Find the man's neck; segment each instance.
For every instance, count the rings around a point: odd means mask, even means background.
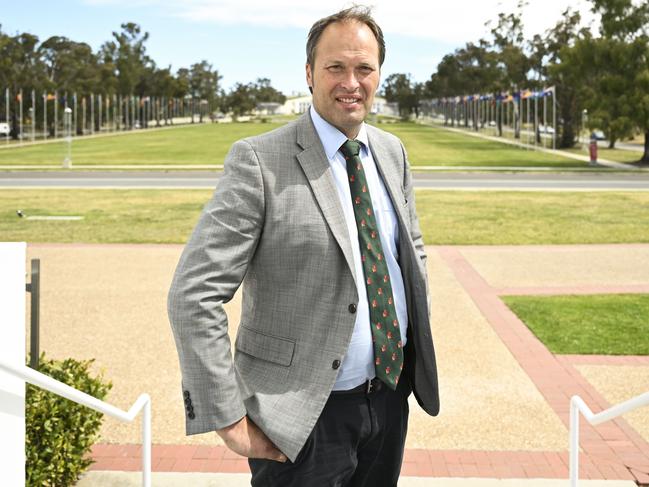
[[[317,110],[315,106],[311,106],[321,118],[333,127],[337,129],[349,139],[354,140],[358,135],[364,122],[350,129],[346,129],[342,127],[336,125],[327,119]]]

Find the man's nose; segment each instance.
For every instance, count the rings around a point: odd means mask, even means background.
[[[349,91],[355,91],[360,85],[357,78],[356,73],[354,69],[350,69],[345,71],[341,84],[343,88]]]

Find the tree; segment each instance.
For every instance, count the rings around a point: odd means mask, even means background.
[[[94,54],[88,44],[75,42],[65,37],[55,36],[49,38],[40,45],[38,49],[45,67],[47,79],[47,91],[56,89],[62,91],[87,93],[94,90],[99,83],[100,75],[98,56]]]
[[[113,32],[114,41],[106,42],[101,48],[101,55],[105,62],[109,62],[114,66],[118,82],[118,92],[123,95],[143,95],[148,88],[147,84],[142,82],[147,68],[151,69],[153,62],[146,54],[145,44],[149,36],[146,32],[142,33],[140,25],[130,22],[121,24],[122,32]]]
[[[278,103],[283,104],[286,100],[286,96],[281,92],[271,86],[271,80],[267,78],[258,78],[251,88],[256,103]]]
[[[560,124],[558,135],[560,148],[572,148],[581,123],[581,113],[585,99],[592,98],[592,89],[595,82],[593,72],[587,67],[592,64],[590,46],[592,37],[589,30],[581,25],[581,15],[568,7],[562,14],[561,18],[553,28],[547,30],[544,36],[535,36],[530,44],[532,53],[530,57],[532,68],[537,74],[539,83],[545,83],[554,87]]]
[[[246,84],[238,83],[234,86],[227,96],[223,97],[221,107],[224,112],[231,111],[235,117],[251,112],[260,103],[268,103],[272,102],[281,103],[285,103],[286,97],[281,92],[272,87],[268,78],[258,78],[255,82]]]
[[[644,51],[644,63],[637,73],[635,79],[635,89],[633,95],[635,109],[634,114],[634,120],[638,125],[641,130],[644,130],[644,150],[643,155],[638,162],[645,165],[649,164],[649,46]]]
[[[231,111],[235,117],[237,117],[250,112],[256,107],[256,104],[252,90],[251,84],[236,83],[235,85],[224,99],[222,103],[222,107],[225,112]]]
[[[221,94],[220,81],[222,79],[217,70],[213,70],[212,65],[205,60],[196,63],[191,66],[188,76],[189,91],[192,97],[205,102],[208,107],[213,107]],[[199,116],[201,123],[203,118],[203,110],[201,110]]]
[[[383,83],[382,90],[385,97],[388,102],[395,102],[399,104],[399,113],[403,119],[408,119],[411,113],[415,112],[416,117],[419,115],[419,104],[423,90],[422,85],[412,81],[410,74],[394,73],[387,77]]]
[[[45,81],[43,64],[37,46],[39,41],[37,36],[26,33],[9,36],[0,32],[0,85],[10,89],[14,101],[19,102],[18,95],[21,88],[24,94],[32,90],[41,90]],[[18,139],[20,123],[18,121],[19,111],[15,103],[10,103],[11,133],[11,138]]]
[[[528,73],[531,67],[531,62],[524,49],[524,38],[522,16],[522,10],[526,3],[519,0],[517,13],[499,13],[497,24],[491,30],[493,40],[491,45],[496,55],[496,62],[500,70],[499,90],[504,90],[512,86],[519,89],[528,85]],[[490,21],[485,25],[491,25]]]
[[[597,56],[597,68],[602,72],[598,86],[602,96],[595,105],[599,109],[599,113],[605,114],[608,118],[603,120],[608,123],[609,137],[614,142],[614,138],[628,135],[635,126],[645,134],[644,153],[638,163],[649,164],[649,100],[648,96],[649,78],[649,2],[635,3],[631,0],[591,0],[593,12],[600,14],[601,18],[600,33],[601,37],[594,45]]]

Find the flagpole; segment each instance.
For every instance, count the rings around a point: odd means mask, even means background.
[[[21,88],[19,92],[19,129],[20,145],[24,144],[23,143],[23,89]]]
[[[58,91],[55,90],[54,97],[54,138],[57,138],[58,132]]]
[[[9,88],[6,88],[5,95],[5,101],[6,117],[6,121],[9,125],[10,123],[10,99]],[[8,145],[10,141],[10,137],[8,133],[5,140],[6,141],[6,145]]]
[[[72,136],[76,138],[78,124],[78,120],[77,101],[77,95],[76,90],[73,94],[73,111]]]
[[[534,116],[534,146],[536,150],[536,148],[538,135],[538,99],[537,94],[535,91],[534,102],[534,111],[535,109]]]
[[[36,116],[35,95],[35,90],[31,90],[32,109],[31,118],[32,126],[31,141],[33,142],[35,139],[35,122]]]
[[[44,107],[43,114],[43,140],[47,140],[48,133],[47,124],[47,94],[44,90],[43,95],[43,103]]]
[[[547,96],[544,88],[543,105],[543,119],[544,129],[545,133],[549,133],[548,127],[547,116]],[[543,140],[543,145],[544,149],[546,147],[545,138]]]
[[[558,131],[556,125],[556,87],[555,85],[552,89],[553,111],[553,131],[554,129],[553,138],[553,149],[556,150],[556,138]]]
[[[527,135],[527,140],[526,138],[527,143],[525,148],[530,151],[530,100],[529,96],[526,98],[527,102],[527,114],[526,112],[527,118],[527,129],[525,132]]]

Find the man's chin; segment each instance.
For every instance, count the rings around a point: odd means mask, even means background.
[[[350,129],[357,128],[362,124],[365,118],[365,112],[359,113],[345,114],[345,116],[339,117],[339,126],[346,127]]]

